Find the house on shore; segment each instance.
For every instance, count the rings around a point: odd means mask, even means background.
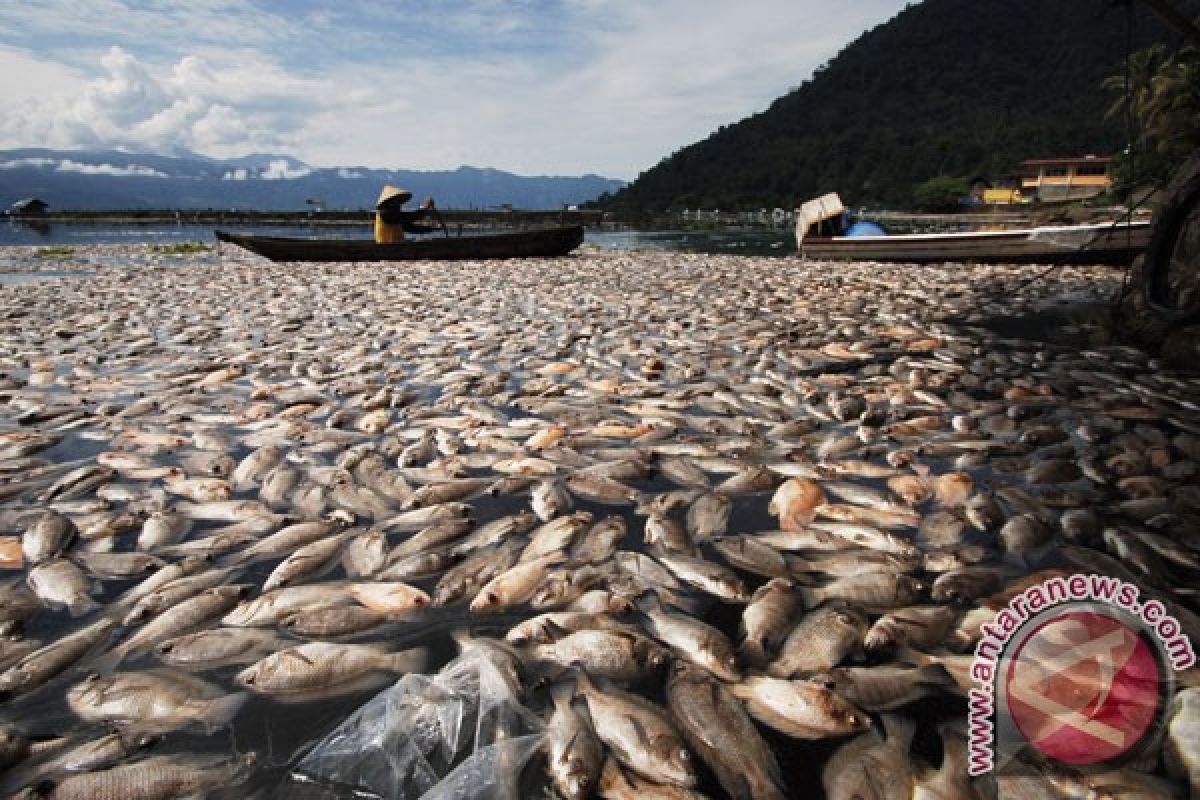
[[[1102,194],[1111,189],[1113,182],[1111,171],[1113,159],[1104,156],[1088,155],[1081,157],[1026,160],[1022,164],[1021,190],[1023,195],[1033,197],[1042,202],[1048,202],[1087,199]]]
[[[14,203],[9,207],[8,214],[12,216],[30,217],[31,216],[41,216],[45,214],[48,208],[48,204],[38,198],[34,197],[21,200]]]

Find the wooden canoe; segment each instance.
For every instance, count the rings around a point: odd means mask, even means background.
[[[565,255],[583,243],[584,226],[576,225],[486,235],[453,237],[434,237],[391,244],[381,244],[365,239],[313,239],[243,235],[214,231],[218,241],[234,244],[277,262],[331,262],[496,259],[550,257]]]
[[[848,237],[808,236],[798,235],[798,248],[806,259],[925,263],[956,262],[1034,264],[1091,264],[1128,266],[1150,241],[1150,222],[1064,226],[1050,226],[1015,230]]]

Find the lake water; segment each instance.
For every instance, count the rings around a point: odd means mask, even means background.
[[[0,245],[37,246],[64,246],[96,244],[143,243],[168,244],[183,242],[215,242],[212,225],[186,223],[98,223],[24,222],[9,221],[0,225]],[[584,243],[611,250],[647,250],[755,255],[786,255],[796,252],[791,229],[706,232],[682,231],[609,231],[587,230]],[[229,225],[220,226],[231,232],[261,235],[318,238],[370,238],[371,225]]]

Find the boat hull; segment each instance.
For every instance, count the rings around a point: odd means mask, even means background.
[[[584,227],[578,225],[487,235],[420,239],[391,244],[381,244],[366,239],[312,239],[243,235],[214,231],[218,241],[234,244],[277,262],[346,262],[493,259],[552,257],[565,255],[580,245],[584,237]]]
[[[1008,231],[859,237],[805,237],[798,243],[804,258],[818,260],[839,260],[923,263],[959,262],[990,263],[1092,264],[1128,266],[1150,240],[1150,223],[1136,222],[1131,224],[1048,227]]]

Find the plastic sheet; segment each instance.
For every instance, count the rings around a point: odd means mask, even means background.
[[[451,662],[436,675],[407,675],[358,709],[305,756],[295,770],[299,778],[340,785],[384,797],[412,800],[515,800],[519,796],[518,783],[525,764],[541,746],[545,729],[539,718],[520,704],[514,688],[488,656],[487,649],[473,648]]]

